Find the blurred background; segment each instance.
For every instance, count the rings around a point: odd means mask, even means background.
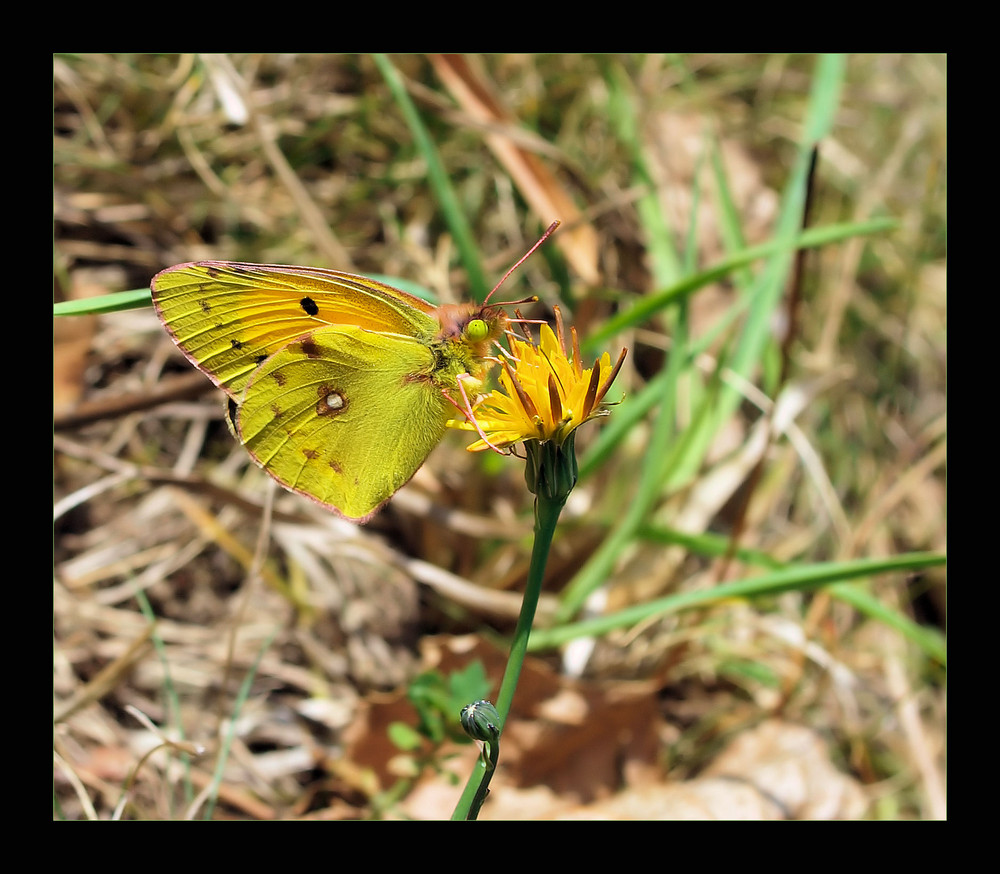
[[[81,308],[54,321],[55,818],[447,819],[478,751],[458,730],[461,706],[496,693],[531,551],[532,500],[518,458],[465,452],[466,434],[448,434],[411,482],[365,527],[345,522],[278,488],[253,465],[226,428],[221,394],[173,346],[143,294],[135,307],[105,313],[105,294],[146,289],[153,274],[178,262],[205,259],[314,265],[379,276],[442,302],[480,299],[556,218],[563,227],[507,281],[499,298],[540,297],[525,315],[551,321],[556,305],[582,339],[584,364],[627,347],[610,417],[579,429],[580,480],[560,521],[532,647],[483,818],[943,818],[945,814],[946,56],[767,54],[586,55],[54,54],[54,298]],[[809,181],[811,136],[819,152]]]

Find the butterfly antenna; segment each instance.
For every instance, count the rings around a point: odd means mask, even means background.
[[[485,299],[484,303],[488,302],[493,295],[513,272],[536,250],[552,235],[561,223],[559,220],[552,222],[541,237],[504,275]],[[531,298],[529,301],[537,300],[537,298]]]

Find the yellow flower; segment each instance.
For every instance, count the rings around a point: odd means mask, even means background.
[[[571,329],[572,357],[567,352],[560,311],[556,308],[556,333],[547,325],[541,326],[539,346],[513,337],[510,342],[513,366],[503,359],[499,390],[479,400],[472,409],[475,422],[452,420],[448,426],[466,430],[477,430],[484,437],[466,448],[470,451],[481,451],[487,448],[502,449],[520,441],[552,441],[561,446],[578,426],[591,419],[607,415],[609,411],[601,402],[621,368],[626,353],[624,349],[613,368],[607,351],[588,369],[581,368],[579,344],[575,328]]]

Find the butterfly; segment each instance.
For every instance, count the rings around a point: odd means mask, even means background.
[[[471,413],[469,400],[481,389],[489,367],[491,348],[505,332],[509,319],[501,307],[487,303],[436,306],[375,279],[322,268],[203,260],[177,265],[157,273],[151,281],[152,300],[159,318],[182,353],[228,395],[232,429],[256,463],[282,485],[347,518],[366,522],[417,470],[441,438],[456,406]],[[558,221],[503,277],[497,287],[554,231]]]

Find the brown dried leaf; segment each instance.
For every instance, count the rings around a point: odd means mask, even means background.
[[[484,140],[513,179],[518,189],[541,220],[546,223],[556,219],[569,226],[554,239],[579,276],[589,285],[598,285],[600,278],[597,263],[597,234],[591,225],[582,222],[582,215],[575,203],[557,178],[536,154],[518,145],[505,133],[487,133]],[[515,125],[516,121],[503,105],[492,86],[479,72],[473,69],[466,56],[451,54],[433,54],[428,57],[441,80],[469,116],[482,123],[502,126]]]

